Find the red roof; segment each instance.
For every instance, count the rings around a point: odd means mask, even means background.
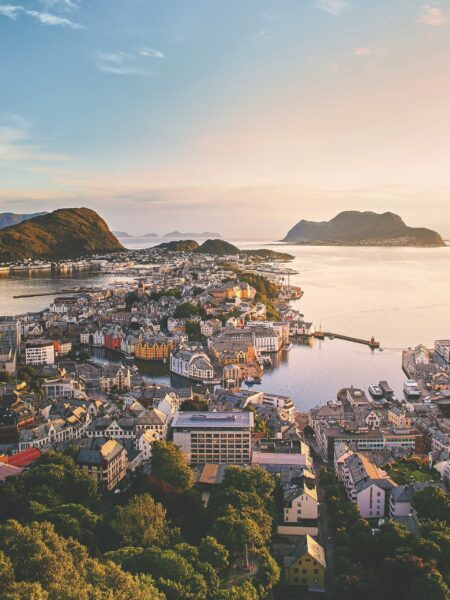
[[[40,457],[42,453],[39,449],[35,448],[30,448],[15,454],[8,458],[8,464],[17,467],[23,467],[29,465]]]

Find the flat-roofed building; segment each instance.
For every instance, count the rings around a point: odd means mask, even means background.
[[[446,339],[448,340],[437,340],[434,342],[434,346],[436,353],[440,355],[447,363],[450,363],[450,339]]]
[[[251,464],[251,436],[254,425],[254,416],[252,412],[243,411],[230,413],[218,412],[178,412],[172,421],[173,441],[180,448],[189,464],[204,464],[208,463],[227,464]]]
[[[26,343],[25,356],[25,361],[27,365],[32,365],[37,366],[41,365],[54,364],[55,360],[55,352],[53,340],[34,340]]]

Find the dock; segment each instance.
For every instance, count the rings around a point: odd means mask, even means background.
[[[372,349],[380,349],[380,342],[375,340],[373,336],[370,340],[358,338],[337,333],[323,332],[319,331],[314,334],[315,337],[319,339],[329,338],[330,339],[339,339],[365,345]]]

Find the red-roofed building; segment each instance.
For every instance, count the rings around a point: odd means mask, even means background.
[[[42,454],[40,450],[36,448],[30,448],[8,457],[7,464],[11,466],[22,468],[27,466],[36,461]]]

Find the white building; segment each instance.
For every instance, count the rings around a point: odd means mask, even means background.
[[[104,346],[104,333],[102,329],[95,331],[93,334],[93,343],[92,341],[93,346],[102,347]]]
[[[450,340],[436,340],[434,343],[434,347],[436,352],[448,363],[450,363]]]
[[[254,417],[252,412],[243,411],[230,413],[218,412],[213,413],[203,412],[180,412],[175,415],[171,425],[174,443],[179,447],[189,464],[204,464],[209,463],[242,465],[251,463],[251,436],[254,425]]]
[[[99,381],[99,386],[101,391],[108,393],[115,390],[119,391],[128,390],[131,385],[131,372],[128,367],[120,365],[109,364],[102,369]]]
[[[32,365],[36,366],[43,365],[54,364],[55,360],[54,341],[46,340],[36,340],[32,342],[30,341],[26,343],[25,356],[25,361],[27,365]]]
[[[170,357],[170,371],[185,378],[201,381],[205,381],[214,379],[214,369],[208,356],[202,352],[195,352],[184,350],[179,350],[179,351],[172,353]]]
[[[307,519],[312,519],[317,520],[318,516],[318,504],[317,490],[314,484],[311,486],[305,483],[301,486],[296,486],[291,489],[285,490],[283,500],[284,505],[283,516],[284,523],[295,523]]]

